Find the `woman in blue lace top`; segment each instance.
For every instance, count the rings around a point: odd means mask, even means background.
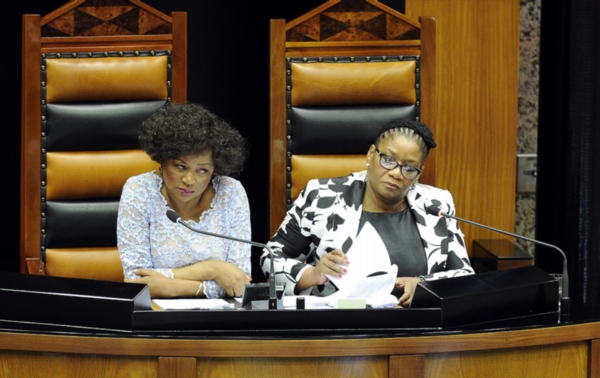
[[[166,212],[172,209],[190,226],[213,233],[229,235],[241,239],[251,239],[250,215],[246,192],[238,181],[232,178],[241,171],[245,157],[245,142],[242,136],[223,120],[202,107],[192,104],[167,104],[152,115],[141,127],[140,140],[142,147],[149,156],[161,165],[158,170],[131,177],[125,184],[119,206],[117,231],[118,245],[126,282],[148,283],[152,297],[206,297],[241,296],[245,284],[250,283],[250,245],[196,233],[168,219]]]

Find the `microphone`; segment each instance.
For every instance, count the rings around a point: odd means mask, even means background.
[[[244,243],[263,248],[268,250],[272,262],[274,258],[272,250],[264,244],[247,240],[219,234],[212,233],[194,228],[184,223],[180,216],[174,211],[169,209],[166,213],[167,217],[174,223],[178,223],[195,232],[206,235]],[[274,270],[274,264],[271,264],[270,275],[268,309],[277,309],[277,301]]]
[[[561,254],[563,259],[562,288],[561,309],[562,315],[568,315],[570,311],[570,300],[568,292],[568,284],[569,280],[568,277],[567,258],[565,253],[561,249],[556,246],[519,235],[505,231],[482,224],[471,221],[454,216],[451,215],[444,212],[436,205],[430,205],[425,208],[426,212],[431,215],[438,216],[442,216],[460,221],[482,228],[527,241],[556,250]]]

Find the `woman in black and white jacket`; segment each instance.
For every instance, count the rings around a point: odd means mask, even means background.
[[[311,180],[288,212],[276,235],[269,241],[268,246],[273,249],[276,282],[286,282],[286,291],[291,294],[329,295],[337,289],[329,282],[328,276],[341,277],[353,267],[346,254],[365,223],[370,223],[378,233],[386,246],[392,264],[398,265],[398,276],[395,287],[391,292],[398,297],[400,305],[409,305],[417,282],[465,275],[474,273],[469,261],[462,233],[455,220],[429,215],[425,210],[427,206],[435,205],[453,216],[455,212],[452,196],[448,191],[417,183],[430,148],[436,147],[431,131],[424,123],[404,119],[396,119],[383,126],[378,137],[366,155],[366,170],[337,178]],[[264,273],[269,272],[271,262],[266,251],[260,259]]]

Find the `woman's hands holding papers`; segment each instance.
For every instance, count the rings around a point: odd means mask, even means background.
[[[404,294],[399,298],[398,302],[400,306],[404,307],[408,307],[412,300],[416,286],[420,281],[420,279],[415,277],[400,277],[396,278],[395,285],[397,288],[404,291]]]
[[[296,286],[296,291],[300,291],[316,285],[321,285],[328,281],[328,275],[340,278],[347,273],[347,267],[350,263],[346,255],[340,249],[336,249],[326,254],[322,255],[320,261],[316,266],[308,268],[302,275]]]

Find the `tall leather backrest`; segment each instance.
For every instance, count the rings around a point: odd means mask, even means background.
[[[292,21],[271,20],[271,67],[270,150],[270,232],[274,233],[282,221],[286,211],[310,179],[341,176],[365,169],[367,151],[375,139],[379,128],[387,121],[398,117],[422,120],[435,132],[435,119],[432,109],[435,96],[435,20],[431,17],[422,17],[419,23],[374,0],[332,0]],[[435,155],[432,150],[420,181],[433,185],[435,181]]]
[[[124,182],[131,176],[156,169],[157,165],[139,147],[138,136],[140,123],[168,101],[186,102],[186,49],[187,17],[185,13],[177,13],[167,16],[136,0],[127,1],[119,0],[90,1],[74,0],[46,16],[23,15],[23,34],[21,214],[21,271],[56,276],[114,280],[123,280],[123,274],[116,243],[116,224],[119,199]]]

